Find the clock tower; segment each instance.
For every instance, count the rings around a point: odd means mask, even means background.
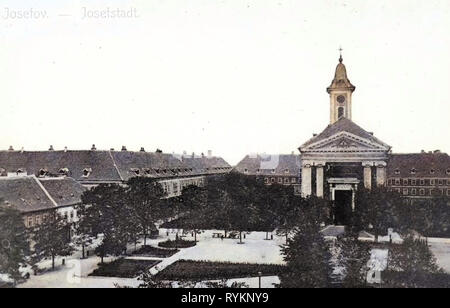
[[[352,118],[352,94],[355,90],[355,86],[353,86],[347,76],[346,68],[343,62],[342,53],[339,59],[339,63],[336,68],[335,76],[331,84],[327,89],[327,91],[330,95],[330,124],[337,122],[340,118],[344,117],[351,120]]]

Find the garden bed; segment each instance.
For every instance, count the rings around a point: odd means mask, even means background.
[[[161,262],[160,260],[137,260],[123,259],[119,259],[110,263],[100,264],[98,269],[94,270],[89,276],[115,277],[124,278],[135,278],[139,276],[141,272],[147,271],[154,266]]]
[[[206,280],[229,279],[237,278],[258,277],[260,272],[262,276],[278,276],[286,267],[282,265],[268,264],[232,263],[224,262],[191,261],[187,260],[180,260],[170,265],[162,271],[157,274],[156,278],[164,280],[171,280],[175,281],[180,280],[197,280],[195,281]]]
[[[160,242],[158,245],[159,247],[168,248],[187,248],[191,247],[196,246],[196,242],[194,241],[188,241],[179,239],[174,241],[169,240],[164,242]]]
[[[177,249],[163,249],[146,245],[148,246],[143,246],[138,250],[132,253],[135,255],[139,255],[141,256],[152,257],[165,258],[169,257],[180,251]]]

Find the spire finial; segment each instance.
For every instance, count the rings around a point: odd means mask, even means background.
[[[340,55],[339,62],[342,63],[343,61],[342,52],[343,50],[341,46],[339,49]]]

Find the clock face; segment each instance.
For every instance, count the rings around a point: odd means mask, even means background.
[[[341,95],[340,94],[337,98],[337,101],[342,104],[342,102],[343,104],[346,100],[345,96]]]

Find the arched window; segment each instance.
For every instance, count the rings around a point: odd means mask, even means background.
[[[339,107],[338,110],[338,118],[340,118],[344,116],[344,108],[343,107]]]

